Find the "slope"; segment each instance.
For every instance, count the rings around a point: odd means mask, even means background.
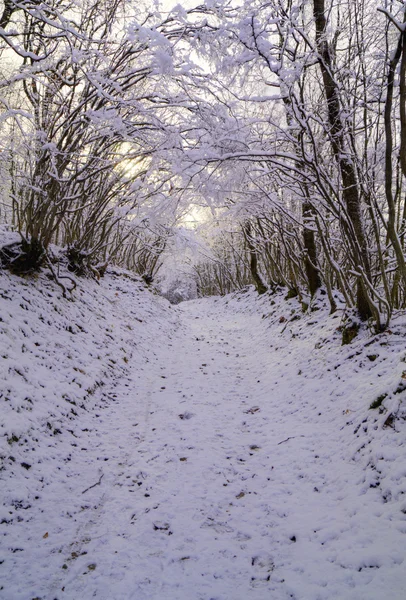
[[[7,489],[4,518],[2,581],[4,598],[155,600],[238,600],[333,599],[358,600],[403,599],[406,580],[404,558],[406,547],[405,459],[403,319],[399,317],[390,332],[376,337],[365,330],[350,346],[340,346],[340,313],[330,317],[320,298],[305,315],[296,299],[285,301],[282,292],[257,299],[251,291],[231,297],[193,301],[171,309],[160,300],[148,297],[130,281],[126,287],[126,298],[119,314],[115,303],[107,302],[104,317],[115,322],[109,343],[121,342],[123,352],[135,339],[122,337],[124,324],[134,326],[134,302],[144,306],[135,348],[117,382],[112,375],[90,398],[94,404],[72,421],[67,432],[61,415],[60,433],[46,437],[46,428],[39,433],[28,471],[14,460],[13,478],[8,467],[4,472]],[[111,301],[123,280],[118,277],[109,283]],[[387,393],[379,409],[369,410],[369,404]],[[11,443],[15,456],[29,444]],[[95,288],[89,307],[101,300]],[[145,319],[148,309],[153,319]]]

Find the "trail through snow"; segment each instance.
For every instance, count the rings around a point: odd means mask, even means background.
[[[317,373],[300,374],[298,369],[309,361],[309,339],[274,346],[264,332],[264,321],[258,312],[239,312],[222,300],[209,299],[184,303],[180,308],[181,326],[167,343],[150,349],[146,365],[133,364],[131,375],[115,387],[103,392],[111,401],[108,407],[86,416],[77,432],[76,446],[68,460],[60,464],[43,502],[20,531],[20,546],[31,548],[31,555],[14,553],[15,560],[4,579],[5,600],[87,600],[93,598],[100,600],[353,600],[403,600],[406,583],[404,558],[406,525],[404,515],[382,501],[381,493],[366,481],[362,464],[353,460],[342,408],[332,391],[342,384],[349,391],[358,383],[331,381]]]

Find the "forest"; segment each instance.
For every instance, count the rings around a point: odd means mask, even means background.
[[[282,286],[306,306],[319,290],[327,296],[333,313],[339,296],[346,304],[349,322],[368,321],[377,332],[388,327],[393,312],[406,307],[405,225],[406,129],[406,14],[402,0],[335,0],[207,1],[199,5],[159,5],[121,0],[49,1],[4,0],[0,21],[0,124],[1,180],[0,217],[3,230],[20,234],[0,249],[1,265],[17,274],[49,269],[66,294],[75,286],[68,272],[100,278],[108,264],[123,266],[151,280],[159,277],[167,258],[179,252],[186,257],[167,287],[200,296],[226,293],[254,283],[259,293]]]
[[[0,600],[405,600],[406,579],[406,0],[185,0],[0,0]]]

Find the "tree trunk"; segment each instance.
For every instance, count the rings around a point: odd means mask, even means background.
[[[4,5],[3,12],[0,18],[0,28],[5,29],[8,25],[13,14],[17,9],[18,11],[18,7],[16,7],[15,3],[10,1],[11,0],[5,0]]]
[[[243,227],[244,236],[247,246],[249,252],[250,262],[250,268],[251,274],[255,284],[258,294],[262,294],[267,291],[267,287],[266,287],[258,270],[258,262],[257,253],[255,248],[252,242],[251,233],[251,226],[248,221]]]
[[[302,205],[303,231],[303,241],[306,254],[305,259],[305,270],[310,294],[312,298],[321,286],[321,281],[318,266],[318,255],[314,230],[307,226],[307,223],[314,213],[310,198],[309,187],[304,177],[299,183],[303,191],[304,199]],[[295,131],[294,127],[298,125],[291,113],[292,101],[287,95],[283,95],[283,100],[286,110],[286,118],[288,125],[292,128],[292,135],[294,135],[299,146],[299,134],[293,133]],[[303,169],[303,162],[299,156],[295,160],[295,164],[299,172]]]
[[[340,171],[343,197],[351,227],[356,240],[351,239],[352,230],[345,232],[353,249],[353,254],[352,258],[355,268],[360,268],[365,276],[370,280],[370,267],[366,240],[362,220],[360,198],[355,168],[346,148],[344,127],[341,117],[341,107],[338,87],[333,75],[333,64],[330,47],[326,37],[327,22],[325,16],[325,0],[313,0],[314,14],[316,29],[316,44],[319,55],[319,62],[321,70],[325,96],[327,101],[328,117],[330,129],[330,140],[333,153]],[[372,316],[371,310],[367,294],[360,280],[357,285],[357,308],[361,319],[365,320]]]
[[[304,223],[303,235],[304,245],[306,252],[305,263],[305,267],[309,289],[311,296],[314,296],[321,285],[319,270],[317,267],[317,250],[314,230],[306,227],[306,222],[312,214],[312,206],[308,201],[303,203],[302,211]]]
[[[401,168],[403,176],[406,177],[406,46],[406,33],[402,32],[399,38],[397,47],[389,64],[389,68],[387,82],[387,91],[384,116],[385,126],[386,145],[385,150],[385,189],[388,211],[387,232],[396,256],[400,276],[406,285],[406,264],[402,246],[397,232],[396,221],[396,205],[392,189],[393,179],[393,170],[392,159],[393,149],[392,116],[393,95],[396,69],[401,58],[400,77],[400,146],[399,155]]]

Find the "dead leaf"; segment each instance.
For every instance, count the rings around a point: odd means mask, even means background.
[[[45,539],[49,537],[49,533],[47,532],[43,535],[43,539]]]
[[[246,411],[243,411],[247,414],[253,414],[261,410],[260,409],[260,408],[256,406],[251,408]]]

